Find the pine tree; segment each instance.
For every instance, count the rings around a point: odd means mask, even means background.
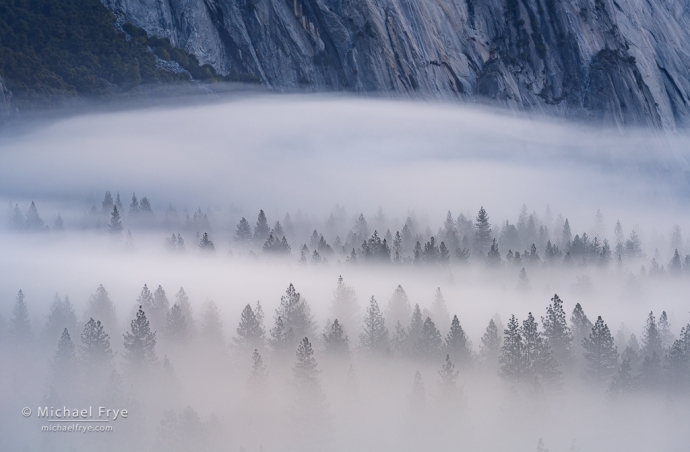
[[[121,235],[124,228],[122,224],[120,214],[117,206],[113,206],[113,209],[111,214],[111,218],[109,226],[109,233],[113,235]]]
[[[388,331],[385,326],[385,322],[377,303],[374,297],[372,296],[364,318],[363,331],[360,335],[360,343],[363,350],[368,353],[382,353],[388,351]]]
[[[667,349],[672,346],[675,339],[673,334],[671,331],[670,324],[668,320],[668,317],[665,311],[663,311],[659,319],[658,326],[659,334],[661,338],[662,345],[662,349]]]
[[[572,313],[570,320],[572,327],[571,331],[573,339],[572,343],[574,355],[578,357],[582,356],[583,349],[582,348],[583,340],[588,337],[594,325],[590,321],[585,314],[579,302],[577,303]]]
[[[642,341],[642,354],[646,357],[652,357],[655,353],[657,357],[663,356],[663,351],[662,338],[657,325],[653,312],[650,312],[646,324]]]
[[[690,388],[690,324],[683,328],[679,339],[675,340],[673,344],[670,348],[666,356],[665,374],[667,383],[670,390],[675,391],[682,391]]]
[[[262,326],[256,316],[254,311],[249,304],[247,304],[241,314],[240,322],[237,329],[237,337],[233,337],[233,341],[236,346],[244,349],[259,348],[263,348],[265,339],[264,337],[265,333]]]
[[[436,325],[448,325],[451,321],[449,313],[446,306],[445,300],[441,291],[440,288],[437,288],[431,308],[430,316]]]
[[[397,322],[394,330],[392,338],[390,340],[390,347],[394,353],[400,356],[405,355],[409,353],[409,346],[408,333],[406,329],[402,325],[400,322]]]
[[[25,218],[25,229],[29,231],[43,231],[47,229],[44,222],[40,217],[34,202],[32,201],[28,211]]]
[[[602,383],[609,378],[615,373],[618,362],[618,355],[617,348],[614,344],[614,340],[609,329],[600,316],[599,316],[588,338],[583,339],[584,355],[587,362],[585,373],[590,379],[596,383]]]
[[[451,358],[463,368],[468,368],[472,363],[472,345],[461,326],[457,315],[454,315],[451,324],[450,330],[445,339],[445,351]]]
[[[314,352],[311,344],[306,336],[300,341],[296,352],[297,360],[293,370],[294,383],[299,391],[313,394],[320,393],[321,389],[318,375],[320,372],[317,367],[317,363],[314,357]]]
[[[108,294],[103,285],[99,285],[95,293],[90,295],[85,314],[85,318],[90,318],[99,319],[103,325],[104,328],[111,331],[118,330],[118,322],[113,302],[110,299]]]
[[[130,217],[134,217],[138,216],[139,212],[139,203],[135,194],[136,193],[133,193],[129,211],[129,215]]]
[[[200,337],[205,343],[207,348],[224,349],[225,345],[224,332],[224,328],[218,307],[213,300],[207,299],[204,303],[201,314],[200,331]]]
[[[447,354],[443,365],[441,369],[438,373],[441,378],[441,384],[442,392],[446,395],[451,394],[457,390],[457,379],[459,375],[459,371],[455,371],[455,366],[451,360],[449,354]]]
[[[106,214],[110,211],[114,204],[113,198],[110,192],[111,191],[106,191],[104,196],[104,200],[102,202],[102,211],[105,215]]]
[[[482,205],[479,211],[476,219],[475,228],[475,245],[478,255],[485,255],[490,244],[492,231],[490,226],[488,214]]]
[[[156,342],[156,332],[151,331],[146,315],[141,306],[140,306],[135,319],[131,321],[131,331],[124,334],[125,357],[133,368],[140,370],[150,368],[158,362],[155,350]]]
[[[414,344],[414,351],[417,357],[424,360],[436,360],[441,356],[443,344],[442,336],[431,319],[428,317],[424,320],[420,336]]]
[[[275,318],[281,317],[286,330],[292,329],[295,338],[309,336],[313,337],[316,333],[316,325],[313,320],[309,306],[307,303],[295,289],[293,284],[289,284],[284,295],[281,297],[281,301],[279,306],[276,310]],[[290,344],[291,347],[295,344]]]
[[[154,308],[154,298],[152,292],[148,289],[147,284],[145,284],[139,296],[136,301],[138,306],[142,307],[146,311],[152,311]]]
[[[68,297],[65,297],[64,302],[57,293],[50,308],[50,312],[44,330],[43,335],[46,342],[53,343],[59,339],[65,328],[72,331],[77,331],[77,321],[74,309]]]
[[[567,324],[565,313],[562,300],[555,294],[546,310],[546,317],[542,317],[542,323],[544,330],[544,335],[547,339],[553,351],[554,357],[562,364],[567,364],[571,361],[572,353],[571,347],[573,338],[571,331]]]
[[[562,237],[562,247],[564,251],[570,251],[570,249],[572,242],[572,235],[568,219],[566,218],[563,228]]]
[[[543,336],[538,330],[538,324],[530,312],[527,319],[523,323],[521,330],[524,346],[525,357],[529,374],[531,379],[536,378],[540,381],[558,382],[561,375],[558,362],[554,357],[551,348]]]
[[[193,314],[189,298],[183,288],[181,287],[176,296],[176,304],[180,307],[182,316],[184,317],[188,332],[190,337],[194,336],[195,331],[195,327]]]
[[[169,303],[166,294],[161,285],[160,284],[154,293],[151,306],[148,312],[152,328],[157,331],[162,331],[166,324],[167,315],[170,309]]]
[[[260,353],[255,348],[252,355],[252,369],[248,383],[249,389],[257,393],[265,392],[268,373]]]
[[[331,308],[332,313],[335,319],[341,319],[341,325],[351,328],[359,323],[358,314],[359,308],[354,289],[346,285],[343,280],[342,276],[339,276],[336,288],[333,293]]]
[[[531,285],[525,269],[523,266],[519,274],[517,287],[519,291],[527,292],[531,290]]]
[[[494,370],[499,358],[500,350],[500,339],[497,327],[493,319],[491,319],[481,339],[480,354],[482,360],[489,370]]]
[[[635,388],[636,383],[632,371],[631,363],[629,358],[623,359],[617,374],[612,379],[608,392],[612,396],[619,396],[627,394],[633,391]]]
[[[283,353],[290,348],[294,340],[294,332],[292,328],[286,328],[281,316],[278,316],[275,320],[275,326],[270,331],[270,337],[269,342],[274,352],[279,353]]]
[[[204,232],[203,235],[199,241],[198,245],[200,250],[205,253],[215,253],[215,247],[209,236],[208,232]]]
[[[260,245],[264,243],[268,237],[270,232],[270,228],[263,210],[260,210],[254,230],[254,240],[257,245]]]
[[[493,239],[491,246],[486,258],[486,262],[487,266],[495,268],[501,266],[502,262],[496,239]]]
[[[529,369],[528,362],[525,357],[526,352],[519,324],[516,316],[512,315],[504,332],[504,338],[499,359],[500,367],[500,375],[506,379],[518,382],[525,379]]]
[[[180,345],[186,343],[189,335],[188,330],[187,323],[181,307],[177,304],[174,304],[170,311],[167,314],[166,319],[165,336],[169,342]]]
[[[15,342],[19,344],[27,344],[32,338],[32,332],[27,305],[25,301],[25,297],[22,290],[19,291],[15,299],[15,302],[12,313],[13,315],[10,321],[10,333]]]
[[[87,368],[94,369],[102,368],[108,365],[111,361],[114,355],[110,347],[109,335],[105,333],[104,328],[100,321],[91,318],[86,324],[81,335],[81,343],[80,350],[81,360],[86,364]]]
[[[332,356],[338,356],[340,357],[349,355],[349,342],[348,337],[345,333],[343,328],[336,318],[328,329],[326,333],[322,335],[323,337],[326,353]]]
[[[411,306],[408,298],[403,288],[399,285],[394,292],[389,301],[386,307],[386,318],[390,323],[394,324],[398,322],[405,323],[410,319],[412,312]]]
[[[668,269],[669,267],[669,272],[674,275],[678,275],[682,273],[682,264],[681,257],[678,251],[678,249],[675,249],[674,255],[670,262],[669,261]]]
[[[53,358],[52,366],[55,379],[59,382],[66,382],[65,380],[75,371],[76,363],[75,345],[72,341],[67,328],[64,328],[60,339],[58,343],[57,350]]]
[[[415,376],[410,394],[408,396],[410,407],[414,414],[419,414],[424,411],[426,404],[426,397],[424,384],[422,380],[421,374],[417,370]]]

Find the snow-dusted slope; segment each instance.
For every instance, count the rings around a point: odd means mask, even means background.
[[[268,86],[280,89],[338,90],[397,93],[412,96],[456,98],[481,101],[487,99],[515,108],[621,124],[642,124],[672,128],[690,123],[690,57],[685,49],[690,45],[689,0],[249,0],[103,0],[118,16],[197,55],[202,62],[211,64],[224,74],[234,71],[254,73]]]

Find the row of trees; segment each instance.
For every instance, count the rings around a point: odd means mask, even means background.
[[[268,353],[280,361],[302,346],[301,354],[311,354],[312,344],[318,344],[324,355],[336,359],[346,359],[354,353],[376,359],[400,358],[428,364],[438,363],[465,371],[481,368],[497,373],[512,384],[529,387],[559,386],[565,379],[581,376],[596,386],[607,387],[612,395],[640,389],[670,388],[676,390],[690,390],[690,325],[683,328],[677,338],[673,334],[665,311],[657,321],[652,312],[648,316],[640,345],[634,335],[615,341],[607,325],[600,316],[591,323],[580,304],[576,304],[568,322],[562,299],[555,294],[541,319],[541,329],[531,311],[521,323],[513,314],[504,328],[499,319],[491,319],[480,341],[479,351],[475,351],[457,316],[450,317],[441,290],[437,289],[431,309],[412,308],[403,288],[398,286],[383,313],[375,297],[371,297],[364,314],[360,319],[354,290],[339,279],[334,293],[332,311],[335,316],[320,335],[308,302],[290,284],[275,311],[272,328],[266,329],[262,304],[245,305],[230,346],[239,357],[254,354],[254,361],[263,363],[262,354]],[[204,308],[202,326],[197,332],[188,298],[183,288],[177,293],[172,307],[161,285],[153,292],[145,285],[136,302],[138,307],[128,329],[123,336],[123,357],[130,367],[137,370],[161,367],[156,348],[161,336],[165,350],[172,352],[192,346],[194,338],[201,339],[200,347],[224,350],[223,326],[217,306],[209,301]],[[76,317],[70,301],[56,296],[43,333],[44,344],[58,344],[53,361],[56,375],[65,373],[78,359],[88,369],[112,367],[114,356],[107,331],[119,331],[112,303],[102,285],[91,298],[86,314],[88,319],[81,330],[81,344],[76,347],[71,336],[78,330]],[[26,347],[34,341],[23,291],[18,291],[9,328],[10,343],[17,347]],[[356,344],[351,342],[352,336],[358,339]]]

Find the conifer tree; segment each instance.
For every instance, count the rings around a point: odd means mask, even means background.
[[[636,383],[633,373],[629,357],[622,360],[622,361],[617,374],[613,377],[607,393],[613,397],[628,394],[634,390]]]
[[[200,240],[198,245],[200,250],[205,253],[209,253],[211,254],[216,252],[215,247],[209,236],[208,232],[204,232]]]
[[[404,355],[408,353],[408,348],[409,344],[408,337],[408,331],[402,325],[400,322],[397,322],[392,336],[390,342],[390,346],[393,352],[398,355]]]
[[[367,309],[363,324],[363,330],[360,336],[360,343],[363,350],[368,353],[382,353],[387,351],[388,347],[388,333],[383,316],[373,295],[370,301],[370,305]]]
[[[451,321],[449,313],[447,309],[446,303],[440,288],[437,288],[435,293],[434,300],[431,306],[430,316],[436,325],[448,325]]]
[[[583,349],[582,348],[583,340],[588,337],[594,325],[591,322],[587,317],[579,303],[577,303],[574,308],[570,319],[572,325],[572,329],[571,331],[573,339],[572,343],[573,345],[573,351],[575,356],[581,357]]]
[[[349,355],[349,342],[348,337],[345,333],[343,328],[336,318],[328,329],[327,333],[323,334],[323,338],[325,347],[325,352],[332,356],[338,356],[340,357]]]
[[[647,321],[642,340],[642,355],[645,357],[652,357],[655,353],[658,358],[659,357],[663,356],[663,349],[662,338],[657,325],[653,312],[650,312]]]
[[[690,388],[690,324],[682,329],[680,338],[674,341],[667,354],[665,368],[666,379],[668,386],[671,391],[682,391]]]
[[[481,339],[480,352],[481,359],[490,371],[494,370],[496,365],[497,365],[500,352],[500,348],[501,344],[498,329],[493,319],[491,319]]]
[[[111,215],[111,219],[109,225],[109,233],[113,235],[121,235],[124,228],[121,221],[121,217],[117,206],[113,206],[113,209]]]
[[[445,361],[441,369],[438,373],[441,378],[441,382],[440,385],[445,396],[451,394],[457,390],[457,379],[460,371],[455,371],[455,366],[451,360],[449,354],[446,354]]]
[[[585,371],[586,376],[596,383],[602,383],[609,378],[615,373],[618,362],[618,355],[617,348],[614,344],[614,340],[609,329],[600,316],[599,316],[588,338],[583,339],[584,354],[587,364]]]
[[[286,330],[292,329],[295,338],[310,336],[314,336],[316,332],[316,325],[314,321],[308,304],[294,288],[293,284],[289,284],[284,295],[281,297],[281,301],[279,306],[276,310],[275,318],[281,317]],[[290,348],[294,345],[290,343]]]
[[[62,218],[60,213],[58,213],[53,225],[53,230],[56,231],[63,231],[64,229],[64,222]]]
[[[573,239],[572,240],[572,235],[571,230],[568,219],[566,218],[563,228],[561,245],[562,244],[563,251],[570,251],[571,243]]]
[[[567,365],[571,360],[572,352],[571,348],[573,336],[567,322],[562,300],[555,294],[546,310],[546,317],[542,317],[542,323],[544,330],[544,335],[547,339],[553,351],[554,356],[560,364]]]
[[[142,289],[140,294],[136,301],[138,306],[139,306],[146,311],[150,311],[154,310],[154,299],[153,294],[148,288],[146,283]]]
[[[138,216],[139,212],[139,203],[135,193],[133,193],[132,198],[132,200],[130,204],[129,215],[130,217],[134,217]]]
[[[443,344],[442,336],[431,319],[428,317],[424,320],[420,336],[413,345],[414,349],[413,349],[417,357],[424,360],[436,360],[441,356]]]
[[[269,342],[274,352],[279,353],[283,353],[290,348],[294,341],[294,332],[292,328],[286,328],[281,316],[278,316],[275,320],[275,326],[270,331],[270,336]]]
[[[189,298],[182,286],[176,295],[176,304],[180,307],[182,316],[184,317],[188,332],[190,337],[194,336],[195,330],[195,326],[193,314]]]
[[[252,370],[249,378],[248,385],[249,389],[257,393],[265,391],[268,374],[266,367],[260,354],[256,348],[252,355]]]
[[[34,202],[32,201],[28,211],[25,218],[25,229],[29,231],[43,231],[47,229],[44,222],[40,217]]]
[[[200,336],[208,348],[223,349],[225,345],[224,332],[224,327],[218,307],[214,301],[208,298],[204,303],[201,314],[200,331]]]
[[[177,345],[186,344],[189,334],[186,320],[181,307],[177,304],[174,304],[170,311],[168,312],[166,317],[165,336],[169,342]]]
[[[402,324],[406,324],[412,315],[412,310],[409,299],[403,288],[399,285],[394,292],[389,301],[386,307],[386,318],[390,323],[395,324],[400,321]]]
[[[111,191],[106,191],[104,196],[104,200],[102,202],[102,211],[105,215],[106,214],[111,211],[111,208],[114,207],[114,203],[113,198],[110,192]]]
[[[523,266],[518,277],[518,282],[517,287],[519,291],[527,292],[531,290],[531,285],[525,269]]]
[[[475,245],[478,255],[482,256],[486,254],[488,248],[491,242],[491,235],[492,231],[490,226],[488,214],[482,205],[479,211],[476,220],[474,241],[475,239]]]
[[[420,413],[425,410],[426,404],[426,396],[424,384],[421,375],[419,371],[417,371],[413,383],[412,388],[408,397],[409,402],[411,410],[416,414]]]
[[[359,308],[354,289],[346,285],[343,280],[342,276],[339,276],[336,288],[333,293],[333,297],[331,306],[331,310],[334,318],[341,320],[341,326],[346,325],[342,328],[351,328],[359,323],[358,314]]]
[[[72,331],[77,331],[77,321],[74,309],[68,297],[62,300],[57,293],[52,304],[51,304],[49,316],[43,331],[44,339],[49,343],[54,343],[59,339],[65,328]]]
[[[81,337],[81,342],[80,351],[81,359],[89,369],[95,369],[102,368],[108,365],[114,356],[110,346],[109,335],[105,333],[104,328],[100,321],[90,318],[84,327]]]
[[[445,351],[451,358],[463,368],[468,368],[472,362],[472,345],[461,326],[457,315],[454,315],[451,324],[450,330],[445,339]]]
[[[672,346],[675,338],[671,330],[667,315],[665,311],[662,311],[662,314],[659,319],[658,326],[659,334],[661,338],[662,345],[662,349],[667,349]]]
[[[60,339],[58,343],[57,350],[53,358],[52,366],[55,379],[59,382],[65,382],[69,375],[74,373],[76,365],[75,345],[72,341],[67,328],[64,328]]]
[[[237,329],[237,336],[232,338],[235,345],[244,349],[259,348],[263,348],[265,339],[264,337],[265,333],[261,324],[254,311],[249,304],[247,304],[241,314],[240,322]]]
[[[512,315],[504,332],[504,338],[499,359],[500,367],[500,375],[506,379],[518,382],[524,379],[528,372],[529,367],[528,362],[525,357],[526,352],[519,324],[516,316]]]
[[[317,367],[317,363],[314,357],[314,352],[311,344],[306,336],[300,341],[296,352],[297,360],[293,370],[294,383],[299,391],[306,392],[312,394],[320,393],[321,389],[318,375],[320,372]]]
[[[151,331],[148,319],[141,306],[140,306],[135,319],[131,321],[131,331],[127,332],[123,335],[124,339],[125,357],[133,368],[140,370],[147,369],[155,365],[158,361],[155,350],[156,342],[156,332]]]
[[[496,239],[493,239],[491,246],[486,258],[486,264],[490,267],[496,268],[501,266],[502,262]]]
[[[250,244],[253,236],[251,227],[248,221],[243,217],[242,217],[236,229],[234,239],[237,242],[241,244],[246,245]]]
[[[22,290],[19,291],[15,299],[15,302],[12,313],[12,317],[10,321],[10,333],[12,337],[17,344],[26,344],[32,339],[32,332],[27,305],[25,301],[25,297]]]
[[[167,315],[170,309],[169,303],[166,294],[161,285],[160,284],[154,293],[149,311],[149,317],[153,329],[157,331],[162,331],[166,324]]]
[[[543,336],[538,330],[538,325],[530,311],[527,318],[523,323],[521,331],[524,342],[524,349],[526,362],[530,378],[538,377],[538,381],[558,382],[560,378],[559,363],[554,357],[551,348]]]
[[[254,230],[254,239],[256,244],[260,245],[264,243],[268,237],[270,232],[270,228],[263,210],[260,210]]]

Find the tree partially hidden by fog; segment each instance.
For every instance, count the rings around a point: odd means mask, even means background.
[[[130,331],[124,333],[124,338],[125,358],[134,370],[147,370],[158,364],[158,358],[155,351],[156,341],[156,332],[151,331],[148,319],[141,306],[140,306],[135,319],[131,321]]]

